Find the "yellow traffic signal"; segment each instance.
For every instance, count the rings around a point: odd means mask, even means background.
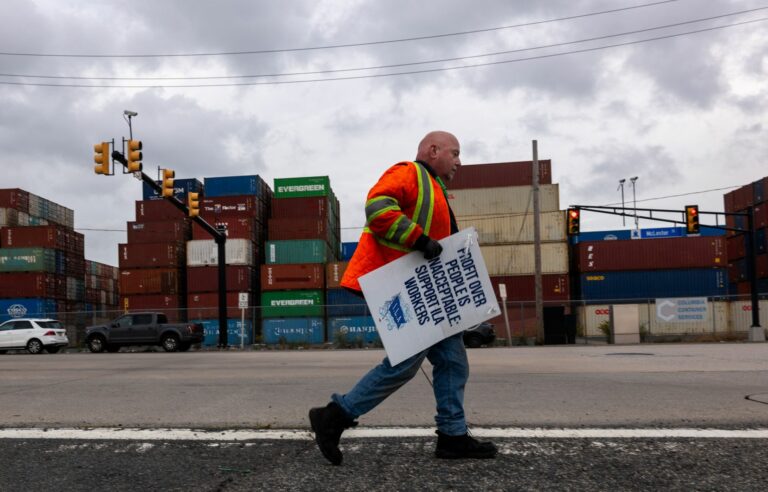
[[[174,185],[175,171],[168,169],[163,169],[162,192],[162,197],[169,198],[174,196]]]
[[[188,192],[188,209],[189,209],[188,213],[190,217],[195,217],[199,216],[199,209],[200,205],[199,200],[199,193],[195,192]]]
[[[577,208],[569,208],[567,211],[567,233],[569,236],[576,235],[580,234],[580,210]]]
[[[685,207],[686,225],[686,230],[687,234],[699,234],[700,232],[698,205],[690,205]]]
[[[142,171],[142,163],[143,155],[141,151],[143,147],[142,142],[138,140],[127,140],[127,168],[129,172],[138,172]]]
[[[110,175],[110,154],[109,149],[110,145],[109,142],[102,142],[94,145],[94,149],[95,153],[94,157],[94,161],[97,165],[93,168],[96,174]]]

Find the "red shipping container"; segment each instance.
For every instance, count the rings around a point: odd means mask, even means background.
[[[262,228],[261,224],[252,217],[218,215],[214,217],[209,217],[205,219],[209,224],[215,228],[222,226],[226,229],[226,236],[231,239],[249,239],[256,242],[261,235],[260,233]],[[192,240],[209,240],[213,238],[204,228],[194,223],[192,229]]]
[[[735,190],[734,195],[734,207],[736,212],[744,211],[750,206],[754,205],[754,188],[751,183]]]
[[[466,165],[461,165],[448,185],[448,189],[472,189],[494,187],[519,186],[532,185],[533,175],[533,165],[532,161],[497,163]],[[552,184],[551,160],[539,160],[539,184]]]
[[[121,270],[132,268],[158,268],[183,267],[186,263],[184,243],[140,243],[138,244],[119,244],[119,266]]]
[[[768,254],[760,254],[756,256],[756,262],[757,278],[768,278]]]
[[[198,266],[196,267],[187,267],[187,287],[188,293],[211,292],[218,292],[218,268],[215,266]],[[231,265],[226,267],[226,290],[231,291],[244,292],[252,290],[255,277],[254,268],[249,266],[239,266]]]
[[[129,244],[171,242],[183,242],[191,239],[191,222],[187,219],[182,219],[178,220],[170,220],[158,222],[127,222],[127,238]]]
[[[724,212],[731,213],[735,212],[735,191],[730,191],[724,195]]]
[[[221,215],[233,217],[252,217],[261,221],[264,217],[264,212],[263,205],[254,195],[240,195],[238,196],[227,196],[207,198],[200,199],[200,213],[203,218],[215,217]]]
[[[136,222],[142,222],[163,221],[184,219],[186,216],[184,212],[177,208],[167,200],[146,200],[136,201]]]
[[[327,288],[339,288],[341,287],[340,283],[349,262],[345,261],[346,262],[331,262],[326,265],[326,284]]]
[[[82,255],[72,254],[66,254],[64,258],[65,260],[65,275],[81,278],[85,276],[85,260]]]
[[[188,319],[192,320],[205,319],[217,319],[219,315],[218,307],[219,303],[218,298],[218,293],[194,293],[187,296],[188,315]],[[239,303],[239,292],[226,292],[227,318],[233,318],[240,319],[241,315],[241,311],[238,307]],[[254,302],[254,295],[250,296],[251,306]],[[250,319],[248,311],[246,313],[246,319]]]
[[[271,264],[271,265],[261,265],[261,290],[265,291],[282,290],[323,289],[325,284],[325,274],[322,264]]]
[[[755,228],[758,229],[768,227],[768,203],[764,203],[755,207],[754,211],[755,223]]]
[[[765,177],[757,181],[753,182],[753,192],[754,200],[755,204],[761,204],[768,201],[768,177]]]
[[[727,238],[727,258],[729,262],[742,258],[746,256],[746,234],[738,234]]]
[[[589,242],[579,243],[577,247],[578,270],[584,272],[597,271],[610,271],[676,269],[716,267],[725,267],[727,263],[726,238],[719,237],[691,237]]]
[[[66,277],[48,273],[27,272],[19,273],[0,273],[0,298],[27,298],[38,297],[60,299],[66,298]]]
[[[120,291],[122,295],[139,294],[159,294],[176,295],[181,294],[182,283],[181,282],[181,272],[177,269],[168,269],[155,268],[151,269],[125,269],[120,272]]]
[[[490,277],[494,290],[498,299],[500,298],[499,284],[505,284],[507,293],[507,302],[535,302],[535,276],[529,275],[523,276],[496,276]],[[554,275],[542,275],[542,293],[544,301],[568,301],[570,297],[570,286],[568,274],[556,274]]]
[[[6,208],[10,208],[27,213],[29,212],[29,192],[19,189],[0,189],[0,207]]]
[[[268,222],[268,235],[270,240],[291,240],[314,239],[322,239],[330,244],[334,243],[335,233],[329,227],[328,221],[324,219],[301,219],[297,218],[277,219],[272,218]]]
[[[39,247],[61,250],[72,253],[78,253],[81,257],[83,254],[84,244],[83,235],[65,227],[58,225],[48,225],[44,226],[3,227],[0,231],[0,247],[7,248],[16,248]]]
[[[327,196],[319,197],[276,198],[273,198],[271,204],[271,218],[276,219],[313,219],[329,221],[332,213],[332,207]]]
[[[119,308],[128,312],[139,312],[144,311],[159,312],[165,314],[171,323],[178,322],[186,320],[186,312],[184,308],[184,297],[175,295],[121,295],[120,298]]]

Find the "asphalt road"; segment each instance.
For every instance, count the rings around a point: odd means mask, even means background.
[[[242,429],[307,429],[306,412],[310,406],[324,404],[332,391],[344,391],[385,354],[381,351],[351,351],[274,351],[104,354],[72,353],[38,355],[8,354],[0,357],[0,427],[50,429],[104,427],[155,429],[161,437],[150,440],[0,438],[0,490],[282,490],[470,490],[656,490],[763,490],[768,482],[768,456],[765,438],[542,438],[496,437],[501,453],[495,460],[446,462],[432,458],[433,437],[385,437],[344,439],[345,463],[341,468],[326,464],[307,434],[286,440],[210,441],[163,440],[161,428]],[[474,428],[687,428],[751,429],[768,427],[768,344],[713,344],[689,345],[526,347],[470,350],[472,372],[466,394],[468,419]],[[421,374],[378,408],[361,419],[361,428],[402,426],[431,428],[435,405],[428,380]]]

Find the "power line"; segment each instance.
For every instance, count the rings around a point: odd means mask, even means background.
[[[665,0],[619,8],[582,14],[512,25],[432,35],[386,40],[341,44],[304,47],[220,52],[211,52],[171,54],[137,54],[133,55],[119,54],[71,54],[61,53],[57,54],[10,52],[0,52],[0,55],[9,56],[74,58],[148,58],[181,57],[228,56],[237,55],[268,54],[294,52],[367,46],[407,42],[458,36],[503,30],[576,19],[642,8],[680,1],[678,0]]]
[[[740,187],[740,185],[733,185],[724,187],[706,190],[692,192],[665,196],[659,197],[636,200],[638,203],[658,200],[692,195],[697,194],[701,194],[710,192],[726,190]],[[616,203],[606,204],[601,206],[615,206],[621,204],[618,202]]]
[[[583,43],[659,30],[718,19],[768,9],[767,7],[762,7],[664,25],[583,39],[525,48],[458,57],[366,67],[360,67],[299,72],[292,72],[272,74],[235,75],[223,76],[141,77],[104,77],[49,75],[17,74],[0,73],[1,77],[33,78],[44,79],[97,80],[202,80],[240,79],[264,77],[279,77],[305,75],[315,75],[333,73],[373,70],[430,64],[464,60],[516,53]]]
[[[529,57],[459,66],[429,69],[366,75],[285,81],[242,82],[238,83],[203,84],[167,85],[97,85],[75,84],[60,84],[0,81],[0,85],[34,86],[45,87],[139,89],[166,88],[204,88],[273,85],[299,84],[319,82],[327,82],[347,80],[355,80],[440,72],[482,67],[558,57],[567,55],[591,52],[643,43],[701,33],[766,21],[768,18],[757,19],[696,30],[602,46]]]

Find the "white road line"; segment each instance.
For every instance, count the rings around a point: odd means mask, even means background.
[[[209,431],[204,430],[159,428],[155,429],[123,428],[0,428],[0,439],[54,439],[87,440],[188,441],[227,441],[280,440],[310,440],[314,438],[308,430],[287,429],[283,430],[231,430]],[[484,438],[542,438],[575,439],[595,438],[602,439],[654,438],[741,439],[768,439],[768,429],[760,429],[664,428],[645,429],[631,428],[613,428],[609,429],[591,428],[546,429],[541,428],[475,428],[470,431],[474,436]],[[344,433],[344,438],[386,438],[435,437],[434,428],[367,428],[350,430]]]

